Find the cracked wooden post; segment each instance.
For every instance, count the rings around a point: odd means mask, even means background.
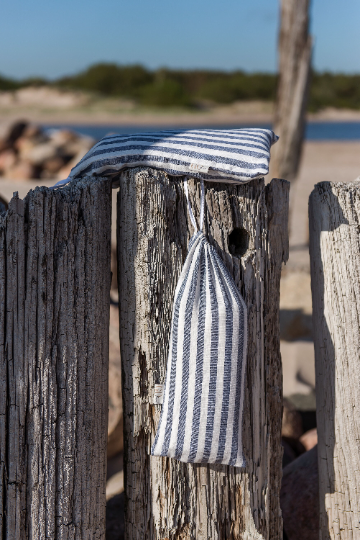
[[[110,276],[111,186],[108,180],[84,179],[59,191],[38,187],[21,200],[16,196],[10,201],[7,213],[0,216],[0,519],[0,540],[73,539],[105,539],[105,503],[108,390],[108,333]]]
[[[151,169],[132,169],[121,174],[118,201],[118,267],[120,314],[120,336],[123,371],[124,425],[124,467],[126,506],[125,528],[127,540],[193,540],[282,539],[282,521],[279,503],[282,453],[281,443],[282,377],[279,341],[279,290],[281,267],[288,256],[288,182],[274,179],[266,188],[263,179],[240,186],[207,183],[205,230],[231,272],[247,304],[249,333],[243,435],[247,468],[241,469],[218,465],[185,464],[172,459],[149,456],[162,406],[153,404],[154,384],[164,383],[174,293],[193,230],[188,215],[182,180]],[[190,196],[198,218],[200,191],[199,185],[190,180]]]
[[[318,441],[319,484],[320,500],[320,539],[351,540],[360,537],[360,503],[359,480],[360,458],[360,382],[359,359],[360,335],[360,242],[359,233],[360,211],[360,183],[339,184],[324,182],[315,186],[309,202],[311,278],[312,288],[316,378]]]
[[[312,46],[312,40],[309,34],[309,16],[310,0],[281,0],[281,21],[279,37],[279,79],[275,107],[274,132],[281,137],[272,150],[271,171],[274,175],[291,180],[295,179],[298,172],[302,149],[305,129],[306,112],[309,90]]]

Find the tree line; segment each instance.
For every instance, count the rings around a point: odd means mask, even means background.
[[[258,100],[273,101],[276,95],[277,75],[269,73],[247,73],[240,70],[229,72],[210,70],[177,70],[164,68],[152,71],[140,65],[123,66],[112,63],[98,63],[75,75],[63,77],[54,81],[38,78],[17,81],[0,75],[0,91],[8,91],[31,85],[49,85],[74,90],[81,90],[103,96],[129,98],[144,106],[197,108],[206,103],[227,104],[243,100]],[[313,72],[311,77],[310,96],[308,107],[310,111],[315,111],[328,107],[360,109],[360,74],[351,75],[325,72]]]

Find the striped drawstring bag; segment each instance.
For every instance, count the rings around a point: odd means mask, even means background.
[[[247,345],[247,308],[234,281],[214,247],[210,244],[203,232],[204,208],[204,183],[201,179],[201,211],[199,232],[191,208],[185,179],[185,192],[187,197],[189,213],[195,232],[190,241],[188,253],[175,293],[168,361],[161,416],[151,453],[155,456],[167,456],[189,463],[215,463],[241,467],[245,466],[242,444],[242,426],[244,386]]]

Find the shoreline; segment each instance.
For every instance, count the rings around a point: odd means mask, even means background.
[[[196,126],[200,127],[215,126],[259,125],[273,124],[273,114],[269,112],[236,111],[227,109],[194,112],[182,111],[156,111],[140,110],[132,112],[119,112],[84,110],[41,110],[34,108],[20,108],[16,109],[0,110],[0,123],[25,119],[31,122],[44,125],[55,124],[72,126],[77,125],[87,125],[99,126],[103,125],[116,126],[180,126]],[[340,110],[328,110],[317,113],[309,113],[306,119],[307,123],[355,123],[360,122],[360,111]]]

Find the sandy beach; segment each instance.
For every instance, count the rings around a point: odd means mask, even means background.
[[[300,173],[297,181],[291,185],[290,196],[290,248],[289,261],[283,268],[280,295],[281,323],[281,348],[283,364],[283,387],[284,395],[293,399],[298,407],[313,409],[315,405],[315,377],[314,354],[312,327],[312,305],[310,275],[310,263],[308,247],[309,234],[308,223],[308,202],[309,196],[315,184],[326,181],[347,183],[353,181],[360,176],[360,142],[315,142],[311,141],[304,144]]]
[[[263,110],[252,111],[250,106],[245,103],[240,107],[217,107],[213,109],[204,111],[167,111],[137,110],[133,112],[85,110],[39,110],[28,108],[19,108],[14,111],[9,110],[5,111],[0,109],[0,122],[25,118],[30,121],[44,125],[49,124],[83,125],[140,126],[195,126],[201,127],[214,126],[226,126],[271,124],[273,120],[272,104],[266,104]],[[360,122],[360,111],[328,109],[317,113],[308,114],[306,119],[310,122]]]

